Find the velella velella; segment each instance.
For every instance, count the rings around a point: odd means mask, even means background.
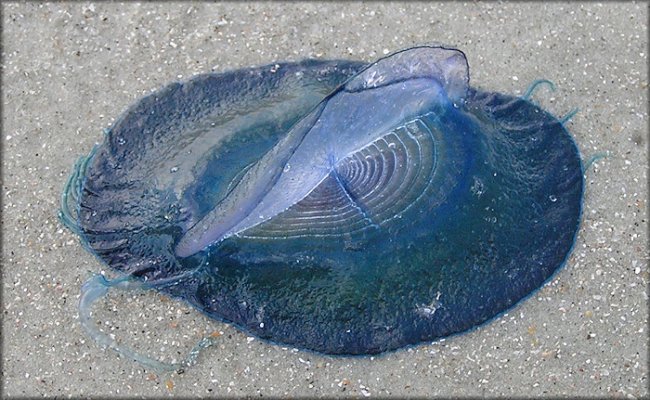
[[[567,260],[579,228],[583,190],[583,168],[577,147],[562,121],[529,100],[531,90],[521,97],[476,89],[469,85],[469,67],[464,53],[453,48],[421,46],[400,51],[374,62],[308,60],[201,75],[182,83],[174,83],[136,102],[107,130],[103,142],[77,164],[63,193],[61,218],[80,238],[86,248],[123,277],[111,282],[99,276],[87,281],[79,308],[83,325],[103,344],[118,348],[93,327],[88,316],[90,305],[110,287],[145,287],[181,299],[213,318],[229,322],[260,338],[328,354],[356,355],[378,353],[463,332],[498,315],[540,287]]]

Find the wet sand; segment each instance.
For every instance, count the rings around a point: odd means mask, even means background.
[[[174,396],[295,396],[422,397],[503,396],[529,397],[585,396],[648,396],[647,341],[648,304],[647,195],[648,138],[647,5],[630,3],[519,3],[368,3],[152,3],[29,3],[3,3],[2,172],[2,340],[2,389],[5,396],[141,397]],[[415,45],[436,43],[457,47],[467,53],[474,87],[521,95],[533,79],[546,78],[557,84],[555,93],[541,87],[534,99],[558,116],[578,107],[580,112],[567,123],[585,159],[604,151],[610,154],[587,169],[583,221],[573,253],[565,266],[543,288],[503,316],[466,334],[373,357],[330,357],[253,339],[225,323],[211,321],[187,305],[153,293],[113,293],[94,310],[105,329],[144,353],[169,360],[187,352],[204,335],[218,331],[218,344],[203,353],[197,365],[181,374],[157,374],[99,347],[82,333],[76,307],[82,282],[104,268],[57,219],[60,195],[74,161],[102,139],[102,132],[135,100],[173,81],[210,71],[220,71],[284,60],[348,58],[371,61],[390,52]]]

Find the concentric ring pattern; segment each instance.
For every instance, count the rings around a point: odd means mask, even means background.
[[[401,218],[402,213],[412,207],[417,207],[430,186],[436,165],[434,131],[440,135],[434,125],[427,126],[425,118],[411,121],[382,136],[367,146],[337,162],[323,181],[303,199],[287,210],[267,222],[240,233],[242,237],[266,239],[284,239],[302,236],[324,237],[350,235],[365,229],[379,229],[392,220]]]

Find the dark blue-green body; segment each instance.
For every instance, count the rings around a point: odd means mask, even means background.
[[[471,328],[501,313],[538,288],[566,261],[574,242],[580,222],[584,177],[577,147],[563,125],[556,118],[525,99],[468,88],[459,104],[444,99],[416,117],[420,127],[429,134],[434,151],[420,156],[433,158],[429,175],[413,175],[413,190],[396,216],[373,222],[373,210],[350,184],[357,168],[333,169],[331,178],[369,226],[347,232],[345,223],[316,234],[301,226],[302,235],[270,230],[264,224],[224,237],[192,255],[178,256],[177,245],[188,232],[226,200],[247,177],[246,173],[282,140],[286,132],[343,83],[366,67],[356,62],[307,61],[198,77],[184,84],[175,84],[140,101],[118,120],[81,172],[74,223],[88,248],[113,269],[146,281],[164,293],[183,299],[213,318],[229,321],[262,338],[330,354],[372,354],[446,336]],[[377,152],[369,162],[399,170],[401,163],[384,159],[389,151]],[[318,204],[333,208],[336,195]],[[388,172],[362,171],[370,176]],[[218,126],[230,128],[226,135]]]

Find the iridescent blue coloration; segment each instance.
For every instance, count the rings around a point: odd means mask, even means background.
[[[330,354],[372,354],[465,331],[501,313],[542,285],[567,259],[579,226],[583,188],[583,170],[576,145],[560,120],[529,101],[530,91],[522,98],[470,88],[466,57],[458,50],[436,47],[418,47],[393,54],[370,65],[345,61],[303,61],[201,76],[184,83],[176,83],[139,101],[112,126],[104,141],[76,171],[64,195],[63,219],[79,234],[87,247],[110,267],[150,287],[186,301],[213,318],[226,320],[262,338]]]

